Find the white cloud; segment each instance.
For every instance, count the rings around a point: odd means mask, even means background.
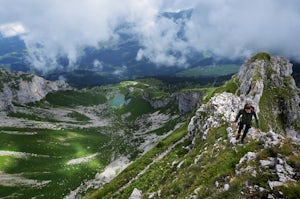
[[[188,25],[186,33],[189,40],[190,45],[197,43],[195,46],[199,51],[204,50],[212,51],[217,55],[229,57],[248,56],[254,52],[259,51],[268,51],[276,53],[280,53],[292,57],[300,56],[300,49],[297,44],[297,36],[300,32],[300,7],[298,2],[294,1],[285,2],[277,0],[261,0],[241,1],[235,0],[223,1],[209,1],[200,3],[195,10],[191,20]]]
[[[61,75],[57,78],[62,81],[67,81],[67,78],[65,76]]]
[[[148,58],[153,62],[159,64],[163,64],[168,66],[181,65],[185,65],[186,60],[185,59],[186,55],[188,52],[188,44],[178,37],[177,35],[180,30],[181,24],[177,22],[175,22],[170,19],[164,18],[157,18],[156,21],[148,26],[144,26],[139,28],[140,39],[140,43],[144,46],[144,49],[140,49],[137,55],[137,60],[141,60],[143,58]]]
[[[127,66],[122,66],[122,68],[118,69],[113,72],[114,75],[120,76],[127,71]]]
[[[94,68],[96,68],[102,70],[103,69],[103,65],[102,62],[97,59],[95,59],[93,63]]]
[[[5,37],[9,37],[19,35],[24,34],[26,31],[22,24],[20,23],[7,23],[3,24],[0,24],[0,34]]]
[[[83,46],[88,45],[97,47],[100,42],[107,42],[118,38],[115,31],[120,24],[129,23],[133,26],[126,31],[136,34],[142,47],[137,54],[137,59],[145,58],[160,65],[179,65],[186,66],[187,58],[191,48],[195,49],[199,52],[204,51],[211,52],[219,56],[231,57],[248,56],[257,51],[267,51],[291,57],[300,57],[299,35],[300,31],[300,2],[296,0],[283,1],[279,0],[192,0],[163,0],[122,0],[84,0],[45,0],[41,1],[35,0],[2,0],[0,10],[0,24],[17,24],[27,33],[22,36],[29,50],[30,55],[29,59],[36,68],[42,70],[50,70],[60,66],[55,61],[58,55],[66,55],[70,60],[70,67],[82,53]],[[159,17],[162,12],[167,11],[176,12],[188,8],[193,8],[192,19],[172,20],[167,18]],[[185,39],[178,37],[179,32],[185,33]],[[12,35],[19,32],[15,29],[6,35]],[[1,28],[1,33],[8,29]]]

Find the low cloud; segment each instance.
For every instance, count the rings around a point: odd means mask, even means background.
[[[295,0],[288,1],[272,0],[258,0],[244,1],[232,0],[230,1],[211,1],[204,3],[199,3],[195,9],[197,12],[193,13],[192,17],[187,26],[186,32],[190,45],[197,43],[195,46],[199,51],[205,50],[210,51],[217,55],[227,57],[233,57],[248,56],[258,51],[268,51],[272,53],[276,53],[295,58],[300,56],[300,47],[298,44],[299,40],[297,36],[300,32],[300,2]]]
[[[168,0],[163,1],[157,0],[126,0],[122,1],[116,0],[88,0],[84,1],[76,0],[46,0],[42,1],[32,0],[2,0],[0,11],[0,31],[3,35],[10,36],[22,33],[23,38],[29,51],[29,60],[37,69],[45,71],[60,67],[56,61],[59,56],[66,56],[69,60],[69,67],[73,67],[77,60],[82,54],[84,46],[93,46],[97,48],[101,42],[117,41],[119,37],[117,31],[122,24],[131,24],[124,31],[136,35],[141,46],[137,54],[137,60],[146,59],[161,66],[188,66],[188,57],[191,51],[199,53],[208,52],[221,57],[231,58],[246,57],[258,51],[265,51],[286,56],[290,58],[300,58],[299,34],[300,30],[300,2],[296,0],[283,1],[279,0],[213,0],[209,1],[203,0],[180,0],[176,1]],[[187,9],[192,10],[190,17],[177,18],[167,17],[161,14],[167,12],[179,12]]]
[[[97,70],[102,70],[103,69],[103,65],[102,62],[97,59],[95,59],[93,63],[94,68],[99,69]]]
[[[24,34],[26,31],[22,24],[20,23],[7,23],[0,25],[0,32],[3,37],[10,37],[22,34]]]
[[[127,70],[127,66],[123,66],[119,69],[115,70],[112,74],[116,75],[117,76],[122,76]]]

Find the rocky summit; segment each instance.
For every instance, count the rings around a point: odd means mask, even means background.
[[[249,139],[260,143],[265,147],[261,149],[247,152],[239,161],[235,168],[235,173],[229,181],[232,181],[245,173],[254,178],[258,178],[258,171],[263,170],[273,175],[273,179],[265,179],[265,181],[270,187],[263,188],[258,185],[247,186],[243,192],[253,193],[258,198],[267,193],[267,198],[285,197],[281,192],[275,193],[276,187],[293,185],[300,181],[299,167],[294,167],[289,164],[289,157],[284,154],[273,154],[269,157],[260,158],[262,150],[283,150],[285,144],[290,143],[295,146],[293,153],[299,158],[300,134],[299,124],[300,120],[300,93],[292,76],[292,65],[286,58],[278,56],[272,57],[265,53],[260,53],[249,59],[242,65],[237,77],[240,86],[234,94],[224,92],[216,95],[206,104],[202,105],[196,112],[196,114],[189,123],[188,130],[193,140],[192,144],[195,145],[196,136],[201,135],[202,140],[206,140],[207,135],[212,128],[218,128],[224,124],[229,124],[226,130],[228,139],[235,149],[237,143],[235,133],[237,129],[234,125],[229,125],[234,122],[237,110],[242,109],[245,102],[249,102],[253,104],[255,108],[263,127],[261,130],[256,128],[251,128],[248,134]],[[249,184],[249,179],[244,179],[244,185]]]
[[[185,198],[191,199],[202,198],[299,198],[300,194],[300,139],[299,91],[292,76],[292,65],[286,58],[278,56],[272,56],[267,53],[258,53],[244,62],[238,73],[222,86],[203,96],[202,103],[195,112],[188,123],[177,129],[168,137],[160,142],[151,150],[133,163],[114,179],[97,191],[86,198]],[[239,109],[243,109],[245,102],[250,102],[256,110],[260,123],[260,128],[253,127],[249,130],[244,143],[240,143],[236,138],[237,127],[234,122]]]
[[[242,101],[252,101],[258,112],[261,110],[261,118],[265,123],[264,130],[272,128],[272,124],[277,123],[276,126],[277,130],[282,130],[293,137],[300,137],[299,130],[300,132],[300,91],[297,87],[292,76],[292,64],[286,58],[278,56],[270,56],[266,53],[260,53],[247,60],[242,66],[238,74],[238,79],[240,83],[240,97]]]

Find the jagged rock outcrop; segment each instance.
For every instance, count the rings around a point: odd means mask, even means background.
[[[236,127],[231,124],[234,120],[238,110],[243,107],[245,101],[250,101],[255,107],[258,112],[260,111],[261,120],[265,123],[265,129],[251,128],[247,135],[247,139],[261,143],[266,151],[271,150],[283,151],[284,145],[292,140],[295,146],[299,146],[299,130],[300,106],[299,91],[292,76],[292,64],[285,58],[277,56],[272,57],[265,54],[258,54],[247,60],[242,66],[238,74],[238,78],[240,82],[240,87],[234,94],[228,93],[219,93],[212,97],[208,103],[202,105],[196,112],[196,115],[192,117],[188,127],[189,134],[192,140],[192,144],[187,149],[194,148],[196,137],[200,136],[204,141],[212,130],[227,124],[227,138],[233,149],[236,149],[237,140],[236,139]],[[277,194],[276,187],[283,186],[288,186],[298,182],[299,178],[299,168],[291,166],[288,162],[288,158],[279,152],[275,155],[261,159],[262,155],[261,150],[255,151],[248,152],[245,156],[241,158],[235,169],[235,178],[242,176],[250,176],[257,179],[261,173],[268,173],[274,177],[271,179],[267,179],[268,188],[264,188],[257,185],[249,186],[247,179],[243,182],[248,193],[252,193],[256,192],[257,196],[272,198]],[[292,154],[296,155],[300,151],[294,151]],[[219,191],[225,191],[225,188],[221,187]],[[229,187],[232,179],[227,181]],[[216,187],[219,187],[219,182],[216,181]],[[240,96],[235,95],[240,91]],[[288,138],[289,135],[292,139]]]
[[[195,92],[189,91],[191,92],[187,92],[177,93],[176,96],[178,103],[178,107],[179,111],[183,113],[192,112],[197,106],[201,101],[201,96],[204,94],[201,92]]]
[[[130,197],[128,198],[131,199],[141,199],[142,197],[142,191],[138,189],[135,188],[132,193]]]
[[[259,53],[246,61],[242,66],[238,74],[238,78],[241,84],[240,86],[241,102],[249,101],[253,103],[258,113],[261,108],[265,109],[262,114],[274,114],[274,118],[266,118],[266,120],[281,120],[283,126],[283,130],[292,137],[300,137],[300,90],[298,89],[292,76],[292,64],[286,58],[279,56],[271,56],[266,53]],[[266,110],[265,106],[268,106],[272,113],[265,113]],[[264,99],[261,103],[260,99],[264,96]]]
[[[225,122],[233,122],[235,119],[236,113],[241,103],[240,98],[230,93],[221,93],[211,98],[211,99],[207,104],[203,104],[196,112],[196,115],[192,117],[190,122],[188,126],[188,130],[192,141],[192,147],[193,147],[195,140],[197,134],[201,133],[202,139],[205,140],[210,129],[215,128],[221,126]]]
[[[240,86],[238,90],[240,91],[240,96],[227,93],[223,93],[211,98],[211,99],[208,103],[203,105],[196,111],[196,115],[191,120],[188,129],[191,135],[195,135],[196,132],[203,132],[203,138],[206,135],[209,128],[218,126],[223,122],[232,122],[239,109],[243,107],[243,105],[246,101],[250,101],[255,107],[257,113],[262,109],[261,114],[260,115],[264,118],[261,118],[270,131],[276,130],[278,131],[282,130],[290,136],[296,138],[300,138],[300,130],[299,126],[300,118],[300,91],[296,86],[295,82],[292,76],[292,65],[286,58],[278,56],[272,57],[265,53],[261,53],[254,56],[247,60],[242,66],[238,74],[238,78],[240,82]],[[283,129],[278,128],[278,122],[282,123]],[[260,102],[261,98],[263,98],[264,102]]]
[[[174,96],[166,97],[167,98],[151,99],[151,98],[149,94],[150,93],[144,93],[143,96],[144,99],[149,102],[151,106],[155,109],[163,108],[163,107],[167,106],[170,102],[174,100]]]
[[[178,109],[181,113],[185,113],[192,112],[197,106],[201,101],[201,97],[203,94],[203,92],[201,91],[187,91],[185,92],[179,92],[174,94],[169,97],[158,99],[152,99],[150,98],[148,93],[145,93],[144,95],[144,99],[148,101],[153,108],[157,109],[161,108],[166,107],[169,103],[174,102],[178,103]]]
[[[41,77],[31,74],[20,72],[10,72],[4,69],[0,69],[0,110],[14,111],[13,103],[19,104],[23,104],[38,101],[44,98],[48,93],[53,91],[70,89],[71,88],[68,84],[63,81],[50,81],[46,80]]]

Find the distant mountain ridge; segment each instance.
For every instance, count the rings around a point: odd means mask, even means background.
[[[97,47],[87,46],[82,46],[82,55],[78,56],[76,62],[71,65],[69,59],[64,55],[57,55],[55,62],[60,66],[56,68],[52,66],[55,63],[45,63],[45,66],[39,66],[39,68],[50,66],[55,69],[49,71],[37,69],[29,62],[28,55],[28,50],[22,38],[18,36],[10,37],[0,37],[0,67],[15,71],[32,72],[51,80],[55,80],[63,78],[69,83],[81,86],[88,86],[101,85],[111,83],[115,83],[126,80],[130,80],[143,77],[174,76],[178,73],[185,70],[187,68],[175,64],[172,66],[158,65],[145,58],[137,61],[137,55],[139,50],[146,47],[138,40],[138,36],[124,31],[131,25],[129,24],[123,24],[115,31],[119,38],[117,41],[101,42]],[[240,60],[221,59],[204,53],[200,53],[190,49],[190,53],[187,54],[187,65],[192,68],[194,67],[205,66],[213,64],[240,64]],[[193,10],[189,9],[178,12],[169,12],[161,13],[158,17],[174,21],[182,30],[178,32],[178,38],[182,40],[186,40],[183,29],[186,20],[191,17]],[[169,54],[176,56],[176,49]]]

